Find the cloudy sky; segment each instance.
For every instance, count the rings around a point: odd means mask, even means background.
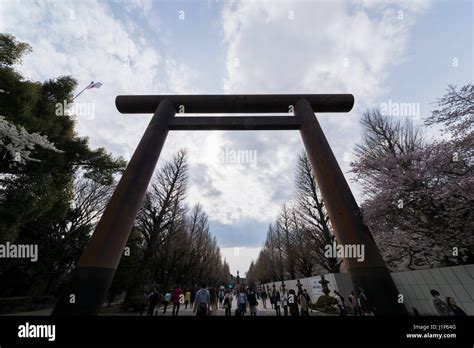
[[[32,45],[33,51],[19,68],[27,78],[41,81],[63,75],[71,75],[79,81],[79,91],[91,81],[103,82],[102,88],[85,91],[76,101],[92,108],[77,115],[77,130],[80,135],[89,137],[92,147],[104,147],[112,153],[129,159],[149,121],[151,115],[122,115],[115,110],[114,98],[121,94],[353,93],[357,103],[349,114],[320,114],[319,121],[348,180],[349,163],[354,146],[360,139],[359,118],[365,109],[413,102],[414,109],[407,116],[417,122],[432,109],[431,102],[442,95],[448,84],[464,85],[473,79],[473,6],[471,0],[328,1],[261,1],[257,0],[237,1],[136,1],[0,0],[0,31],[10,33]],[[282,205],[292,197],[296,158],[303,148],[297,132],[170,132],[158,166],[181,148],[187,148],[190,162],[189,205],[201,202],[210,217],[211,229],[233,271],[244,273],[264,242],[267,227],[275,218]],[[252,156],[237,164],[229,157],[232,151],[245,151]],[[363,200],[357,185],[349,182],[358,201]]]

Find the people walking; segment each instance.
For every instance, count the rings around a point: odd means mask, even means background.
[[[237,296],[237,304],[240,316],[245,316],[247,304],[248,304],[248,300],[247,295],[245,291],[245,288],[242,286]]]
[[[164,310],[163,308],[163,314],[165,314],[169,303],[170,303],[172,296],[171,291],[167,290],[165,293],[163,301]]]
[[[231,316],[232,300],[233,299],[232,292],[229,290],[227,290],[225,294],[223,304],[225,311],[225,316]]]
[[[457,305],[455,301],[452,297],[446,297],[446,302],[451,311],[454,316],[467,316],[467,314],[459,307]]]
[[[154,311],[156,306],[158,303],[158,292],[156,288],[153,288],[149,295],[148,294],[148,299],[147,316],[153,316]]]
[[[451,310],[447,303],[446,303],[440,298],[440,294],[437,290],[433,289],[429,291],[433,297],[433,304],[439,316],[451,316],[452,314]]]
[[[291,316],[299,316],[299,313],[298,300],[294,289],[290,289],[288,293],[288,305]]]
[[[272,298],[273,306],[276,312],[277,317],[278,316],[281,316],[280,305],[281,305],[280,300],[280,295],[279,291],[274,290],[273,293]]]
[[[284,316],[288,316],[288,294],[286,289],[284,289],[282,290],[281,299],[281,304],[283,308],[284,314]]]
[[[362,315],[361,312],[360,306],[359,305],[358,300],[354,292],[355,291],[350,291],[349,298],[349,302],[353,311],[354,315],[355,316],[359,315],[360,316]]]
[[[161,310],[161,305],[163,304],[163,300],[164,294],[159,291],[157,291],[157,306],[156,304],[154,315],[158,315],[158,314]]]
[[[193,313],[196,313],[197,316],[205,316],[208,314],[210,303],[210,294],[208,290],[206,289],[206,285],[207,284],[203,283],[200,288],[195,295],[195,299],[193,307]]]
[[[270,303],[272,309],[274,308],[273,303],[273,293],[269,291],[271,290],[269,289],[268,289],[267,293]]]
[[[257,308],[258,302],[256,294],[253,288],[251,288],[248,293],[247,297],[250,310],[250,316],[256,316],[257,314]]]
[[[337,306],[338,306],[340,312],[340,316],[344,316],[347,315],[344,298],[337,290],[334,290],[335,297]]]
[[[223,302],[225,295],[224,289],[222,287],[219,291],[219,308],[223,309]]]
[[[298,302],[301,308],[301,316],[309,316],[309,304],[308,300],[303,291],[299,291],[298,298]]]
[[[311,298],[306,289],[303,290],[303,291],[308,303],[309,309],[312,313],[313,311],[311,306],[312,304]]]
[[[189,289],[188,289],[185,294],[185,308],[186,310],[189,304],[190,304],[191,298],[191,293]]]
[[[363,289],[359,287],[357,293],[358,302],[359,306],[361,309],[362,315],[367,316],[372,316],[374,315],[374,311],[375,309],[369,301],[367,296],[363,290]]]
[[[263,289],[261,292],[261,297],[264,310],[265,309],[267,308],[266,304],[267,300],[267,296],[268,298],[266,291]]]
[[[179,284],[174,291],[172,295],[173,308],[172,313],[173,316],[177,316],[178,315],[181,302],[184,302],[184,294]]]

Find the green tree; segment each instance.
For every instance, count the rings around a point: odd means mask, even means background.
[[[126,166],[122,158],[114,159],[104,148],[90,149],[87,138],[78,136],[74,130],[75,122],[71,115],[56,116],[57,103],[71,102],[77,83],[73,77],[63,76],[43,82],[25,80],[13,65],[20,62],[22,55],[32,50],[28,44],[18,42],[12,35],[0,34],[1,51],[0,56],[0,114],[8,124],[25,134],[36,134],[36,138],[41,137],[43,141],[26,147],[29,158],[12,159],[11,145],[16,139],[9,139],[10,143],[0,142],[0,236],[0,241],[21,244],[37,244],[39,251],[39,262],[32,263],[28,260],[8,260],[0,265],[0,295],[37,295],[54,293],[59,285],[58,281],[71,269],[72,265],[78,258],[93,229],[95,220],[85,222],[72,230],[67,227],[74,221],[76,212],[73,203],[75,199],[75,181],[82,177],[91,180],[99,185],[108,186],[114,183],[114,174],[120,172]],[[43,146],[47,140],[47,146]]]

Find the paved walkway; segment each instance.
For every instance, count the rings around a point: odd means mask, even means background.
[[[269,301],[267,299],[267,308],[263,308],[263,301],[259,300],[258,310],[257,312],[257,316],[276,316],[276,310],[272,309]],[[188,316],[195,315],[190,307],[186,308],[185,310],[184,305],[180,305],[179,316]],[[163,314],[163,306],[158,313],[159,316],[163,315],[168,316],[172,316],[172,304],[170,307],[169,305],[165,314]],[[232,304],[231,315],[235,317],[235,312],[237,305],[236,297],[233,298]],[[309,312],[310,316],[324,316],[328,314],[313,310]],[[214,315],[221,316],[225,316],[225,310],[220,307]],[[248,307],[245,316],[250,316],[249,308]],[[281,308],[281,315],[284,316],[283,308]]]
[[[259,302],[257,316],[276,316],[276,311],[272,309],[269,301],[267,299],[267,308],[263,308],[263,303],[260,299]],[[19,313],[9,314],[6,315],[14,315],[21,316],[19,315],[30,316],[48,316],[52,313],[52,308],[48,308],[46,309]],[[106,316],[120,316],[127,315],[134,316],[141,315],[137,312],[105,312],[100,314]],[[186,310],[184,304],[180,306],[179,316],[191,316],[195,315],[189,305]],[[167,310],[165,314],[163,314],[163,305],[157,310],[155,310],[158,316],[172,316],[173,304],[167,306]],[[331,316],[332,314],[324,313],[314,310],[309,312],[310,316]],[[233,298],[232,304],[231,315],[235,317],[235,312],[237,305],[236,297]],[[225,310],[220,307],[215,315],[220,316],[225,316]],[[250,315],[249,309],[247,308],[246,316]],[[281,307],[281,315],[284,316],[283,309]]]

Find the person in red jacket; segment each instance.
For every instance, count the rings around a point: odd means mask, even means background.
[[[178,285],[174,291],[172,295],[173,308],[172,313],[173,316],[177,316],[179,311],[180,304],[183,303],[184,303],[184,294],[182,290],[180,285]]]

